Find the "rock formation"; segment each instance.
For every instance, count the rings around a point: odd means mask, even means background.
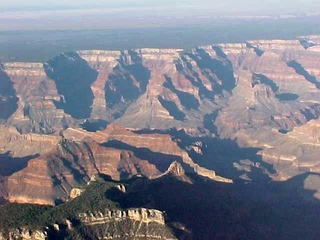
[[[172,240],[176,239],[174,236],[165,224],[164,215],[161,211],[155,209],[138,208],[134,209],[121,210],[113,209],[107,209],[102,212],[96,212],[80,213],[79,216],[74,216],[79,220],[78,225],[85,227],[87,232],[92,231],[95,238],[100,239],[168,239]],[[9,230],[5,233],[0,231],[0,240],[9,240],[18,239],[27,240],[31,239],[35,240],[56,239],[57,236],[63,236],[74,232],[71,221],[67,219],[65,221],[66,226],[61,226],[64,224],[52,224],[52,226],[48,226],[43,230],[31,230],[25,227],[18,228]],[[79,235],[81,239],[91,238],[92,236]]]
[[[12,230],[7,234],[9,235],[5,237],[3,233],[0,233],[0,240],[13,240],[17,239],[26,240],[45,240],[47,239],[47,235],[46,231],[36,230],[31,231],[31,230],[24,228],[20,228],[22,229],[16,229]]]
[[[68,125],[68,122],[72,121],[72,119],[62,111],[55,107],[55,103],[61,101],[63,97],[57,92],[55,83],[50,79],[49,79],[44,70],[42,63],[5,63],[3,66],[5,72],[12,82],[16,96],[19,100],[17,109],[13,114],[8,121],[10,125],[16,127],[20,132],[27,133],[33,132],[40,133],[52,133]]]
[[[89,226],[103,224],[115,221],[123,221],[128,219],[148,224],[150,223],[154,223],[162,225],[165,225],[164,217],[162,212],[157,210],[141,208],[141,209],[118,210],[106,210],[103,214],[102,212],[84,213],[80,214],[79,217],[82,223]]]
[[[243,178],[253,180],[246,175],[251,171],[261,172],[271,179],[284,180],[306,171],[320,172],[318,160],[319,143],[320,91],[320,71],[317,64],[320,59],[320,36],[302,36],[292,40],[255,40],[242,43],[207,45],[188,50],[174,49],[137,49],[121,51],[85,50],[72,53],[63,53],[44,63],[2,63],[0,67],[0,124],[0,166],[11,166],[1,169],[0,198],[12,201],[51,204],[68,199],[70,190],[88,182],[92,174],[107,174],[116,180],[140,174],[153,178],[164,173],[173,161],[177,161],[185,170],[215,180],[231,183],[243,171]],[[242,155],[226,158],[211,146],[206,145],[211,142],[216,143],[223,153],[231,145],[230,152],[240,151]],[[255,149],[255,153],[246,154],[250,150]],[[181,132],[186,135],[183,140]]]
[[[96,235],[97,239],[147,239],[176,239],[165,226],[164,216],[162,212],[158,210],[141,208],[139,209],[117,210],[108,210],[108,209],[103,212],[83,213],[79,215],[80,222],[86,226],[91,227],[99,228],[102,230]]]
[[[177,160],[187,168],[189,172],[194,172],[214,180],[223,181],[229,181],[218,176],[212,171],[205,169],[194,163],[187,153],[187,152],[180,148],[170,135],[166,134],[137,134],[117,124],[110,124],[105,131],[98,131],[94,133],[70,128],[61,133],[61,137],[55,136],[50,143],[50,148],[43,150],[36,148],[30,149],[30,153],[35,154],[33,158],[28,159],[22,169],[8,176],[3,187],[7,193],[5,197],[12,202],[45,204],[46,205],[54,205],[61,201],[65,201],[69,196],[76,197],[79,193],[75,189],[89,181],[91,176],[95,174],[102,174],[110,176],[114,179],[118,180],[138,174],[141,174],[150,178],[154,178],[165,172],[172,162]],[[23,134],[15,133],[19,136],[23,136]],[[34,144],[38,144],[36,140]],[[13,153],[19,156],[18,153]]]

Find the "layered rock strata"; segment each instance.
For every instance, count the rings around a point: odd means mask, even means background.
[[[8,162],[14,162],[9,169],[1,170],[1,194],[11,201],[51,204],[66,199],[71,189],[88,181],[91,175],[97,173],[106,174],[118,179],[139,174],[155,177],[163,173],[173,161],[179,162],[187,170],[212,179],[230,182],[230,180],[218,177],[213,170],[204,169],[205,163],[194,159],[198,156],[206,154],[206,145],[195,145],[188,151],[182,140],[164,132],[169,129],[182,130],[190,136],[215,138],[222,142],[234,141],[239,145],[234,148],[258,148],[257,153],[244,159],[232,163],[232,169],[250,169],[266,161],[277,172],[269,177],[282,180],[306,171],[320,172],[318,162],[320,99],[320,72],[317,63],[320,58],[320,36],[302,36],[292,40],[257,40],[240,43],[209,45],[188,50],[174,49],[137,49],[122,51],[86,50],[73,53],[63,53],[45,63],[2,63],[0,69],[0,123],[0,141],[1,167]],[[213,155],[207,156],[207,161],[215,162],[219,158],[213,150]],[[34,195],[40,186],[39,196]],[[162,133],[147,133],[151,131]]]

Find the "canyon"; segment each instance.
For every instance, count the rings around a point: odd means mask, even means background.
[[[320,57],[320,36],[301,36],[291,40],[253,40],[242,43],[226,43],[202,46],[192,49],[135,49],[122,51],[94,50],[82,50],[75,52],[62,53],[44,63],[2,62],[0,68],[0,140],[0,202],[11,202],[56,205],[67,201],[71,190],[86,184],[94,174],[108,175],[115,180],[121,180],[140,175],[155,179],[165,173],[172,162],[179,162],[187,172],[215,181],[231,184],[238,181],[256,183],[274,181],[286,181],[301,174],[309,172],[320,174],[319,156],[320,148],[320,68],[318,64]],[[315,181],[307,181],[305,187],[316,191],[313,197],[320,198],[320,185]]]
[[[320,95],[320,71],[317,63],[320,58],[320,36],[300,36],[293,40],[254,40],[243,43],[208,45],[189,50],[175,49],[139,49],[123,51],[91,50],[63,53],[44,63],[28,63],[16,62],[2,63],[0,71],[2,84],[0,88],[1,98],[1,167],[3,164],[1,188],[2,197],[11,201],[53,204],[57,199],[65,201],[71,188],[84,183],[95,173],[107,174],[116,179],[137,174],[143,174],[151,177],[164,172],[173,160],[177,160],[189,166],[189,170],[213,179],[231,182],[236,179],[233,173],[236,169],[244,173],[236,175],[245,178],[255,169],[259,169],[273,180],[285,180],[304,172],[319,172],[317,157],[319,137]],[[232,146],[236,149],[244,149],[228,159],[211,145],[212,138],[222,148]],[[31,188],[43,187],[43,196],[34,200],[21,190],[33,195]],[[229,169],[220,170],[225,161],[229,162],[236,157]],[[246,154],[246,149],[257,150],[251,154]]]

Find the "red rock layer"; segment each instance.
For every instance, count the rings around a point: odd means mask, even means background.
[[[58,95],[56,88],[55,83],[47,77],[44,71],[42,63],[20,63],[4,63],[4,69],[6,73],[10,78],[13,83],[14,88],[19,99],[18,104],[18,109],[9,120],[9,123],[14,126],[22,132],[26,132],[51,133],[60,129],[71,121],[70,116],[67,115],[61,110],[55,108],[54,101],[61,101],[62,97]]]
[[[129,177],[138,174],[142,174],[150,177],[159,175],[160,173],[157,167],[145,160],[137,158],[132,152],[124,150],[104,147],[93,141],[83,142],[79,142],[62,139],[57,146],[47,153],[29,161],[25,169],[11,175],[8,179],[7,189],[8,193],[8,200],[12,202],[46,204],[52,205],[59,202],[67,199],[72,188],[85,184],[93,174],[106,174],[117,180],[124,177]]]

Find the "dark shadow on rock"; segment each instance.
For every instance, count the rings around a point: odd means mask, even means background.
[[[91,132],[97,132],[97,131],[106,129],[108,122],[104,120],[100,119],[88,119],[90,120],[86,120],[82,123],[79,125],[85,130]]]
[[[251,86],[253,87],[259,84],[263,84],[269,86],[272,90],[274,94],[275,92],[275,97],[279,99],[281,101],[294,101],[298,99],[299,97],[299,95],[298,94],[290,93],[282,93],[278,92],[279,88],[275,82],[273,80],[262,74],[253,73],[252,76],[252,82]]]
[[[309,82],[315,85],[317,89],[320,89],[320,82],[317,81],[316,77],[309,74],[301,64],[294,60],[293,60],[289,62],[288,61],[287,65],[295,70],[297,74],[298,74],[302,76]]]
[[[77,156],[73,155],[73,159],[71,161],[63,157],[61,157],[59,158],[63,165],[63,167],[67,168],[68,170],[72,175],[75,181],[80,184],[84,184],[85,183],[84,179],[86,179],[87,175],[86,177],[85,171],[81,165],[76,163],[80,160],[79,159]],[[81,168],[78,171],[77,167]],[[61,182],[58,184],[57,185],[61,184]]]
[[[1,197],[0,198],[0,206],[5,204],[9,202],[5,199],[6,198]]]
[[[199,100],[197,99],[192,95],[186,92],[181,91],[176,89],[173,84],[171,78],[167,76],[165,76],[166,81],[163,84],[163,86],[169,89],[178,96],[179,99],[181,104],[188,110],[195,109],[193,110],[197,110],[199,107]]]
[[[154,165],[155,165],[158,170],[162,173],[166,171],[172,162],[176,161],[182,164],[189,172],[192,171],[190,167],[183,163],[182,158],[179,156],[172,155],[155,152],[154,152],[147,148],[138,148],[116,140],[111,140],[107,142],[102,144],[103,146],[108,147],[117,148],[115,149],[125,150],[133,152],[136,157],[140,159],[145,160]]]
[[[114,67],[113,72],[108,76],[108,80],[105,86],[105,97],[108,108],[119,108],[120,116],[122,115],[126,107],[121,106],[127,103],[129,103],[135,100],[146,91],[146,88],[149,82],[150,76],[150,70],[142,65],[142,59],[137,53],[133,51],[129,51],[128,54],[130,56],[131,62],[127,62],[126,53],[122,53],[122,55],[117,66]]]
[[[252,76],[252,87],[253,87],[258,84],[264,84],[270,87],[274,93],[278,91],[279,89],[279,88],[275,82],[273,80],[262,74],[253,73]]]
[[[212,133],[216,135],[217,136],[218,136],[218,132],[217,128],[214,123],[218,115],[218,112],[220,111],[217,111],[213,112],[214,113],[204,115],[203,121],[204,127],[210,131],[210,133]]]
[[[147,128],[143,129],[137,130],[132,130],[133,133],[140,134],[166,134],[169,130],[170,132],[170,129],[166,130],[158,129],[152,129]]]
[[[168,101],[163,98],[164,97],[158,96],[158,99],[163,108],[165,108],[173,118],[179,121],[181,121],[185,120],[185,114],[181,111],[180,111],[175,102],[171,101]]]
[[[17,102],[18,104],[18,99],[16,95],[16,93],[13,87],[13,84],[8,76],[5,72],[3,72],[1,64],[0,65],[0,77],[1,81],[0,88],[0,119],[6,120],[16,111],[18,107]]]
[[[289,131],[285,129],[279,129],[278,132],[282,134],[287,134]]]
[[[108,76],[108,81],[106,82],[105,89],[105,95],[107,106],[108,108],[112,108],[123,101],[131,101],[135,99],[139,96],[139,89],[136,85],[135,87],[131,74],[127,72],[122,69],[120,65],[118,65],[113,69],[113,73]]]
[[[299,95],[298,94],[286,93],[280,93],[275,95],[279,100],[284,101],[294,101],[298,99],[299,97]]]
[[[258,48],[247,42],[246,44],[247,48],[253,49],[257,56],[259,56],[259,57],[263,55],[264,52]]]
[[[320,174],[316,173],[308,172],[306,172],[291,178],[281,184],[271,183],[274,185],[283,192],[287,192],[291,194],[289,195],[288,196],[288,200],[290,199],[298,204],[299,202],[304,201],[310,202],[310,204],[312,204],[311,202],[317,202],[320,200],[313,197],[316,192],[316,190],[311,190],[305,189],[305,183],[308,178],[312,177],[316,177],[320,179]],[[312,187],[316,188],[320,190],[320,181],[314,181],[314,183]]]
[[[283,182],[278,182],[247,184],[242,183],[228,184],[216,182],[193,175],[188,176],[193,180],[192,184],[184,182],[173,176],[164,176],[158,179],[152,180],[144,178],[135,178],[126,183],[126,193],[117,195],[116,200],[122,208],[131,208],[144,207],[157,209],[165,212],[166,224],[179,223],[186,227],[192,234],[192,239],[279,239],[287,240],[292,239],[317,239],[320,233],[319,226],[320,203],[318,199],[309,203],[305,197],[313,197],[314,191],[303,189],[304,181],[309,174],[303,174]],[[297,195],[297,188],[303,196]]]
[[[300,44],[306,49],[304,50],[306,50],[311,47],[315,46],[317,45],[313,43],[308,41],[305,39],[299,39]]]
[[[193,67],[188,61],[185,56],[181,56],[181,59],[175,62],[175,64],[177,71],[181,73],[184,77],[190,81],[192,85],[198,88],[200,98],[203,99],[207,98],[213,100],[214,98],[214,92],[207,89],[200,78],[198,73],[193,69]],[[185,69],[183,65],[187,66],[186,67]]]
[[[317,119],[319,114],[317,113],[320,112],[320,106],[319,104],[315,104],[313,108],[311,105],[311,109],[308,109],[308,108],[300,110],[300,112],[304,115],[307,120],[308,121],[309,121],[313,119]]]
[[[195,61],[196,61],[199,68],[202,69],[202,73],[210,80],[213,85],[214,94],[221,94],[223,90],[230,92],[234,89],[236,81],[233,74],[233,67],[231,62],[226,58],[222,60],[215,59],[210,57],[203,49],[197,49],[197,55],[188,55]],[[214,74],[215,76],[211,75]]]
[[[146,91],[146,88],[149,82],[150,76],[150,71],[148,68],[144,67],[142,63],[142,59],[138,54],[137,52],[130,50],[129,49],[128,53],[133,64],[124,64],[122,65],[124,69],[133,75],[133,76],[139,84],[140,92],[143,93]]]
[[[112,178],[110,175],[99,173],[99,177],[103,179],[105,181],[116,183],[120,182],[113,179]]]
[[[169,132],[174,138],[180,148],[185,149],[194,162],[210,170],[214,170],[218,175],[235,180],[235,181],[240,180],[239,176],[247,175],[252,181],[263,182],[267,182],[271,180],[268,174],[274,174],[275,172],[272,165],[263,161],[260,155],[256,154],[262,149],[256,148],[240,148],[235,141],[228,139],[222,139],[210,137],[191,137],[181,130],[179,131],[173,129]],[[200,143],[197,147],[201,148],[201,153],[198,153],[190,147],[196,143]]]
[[[227,59],[227,55],[225,54],[220,46],[215,45],[213,46],[212,47],[213,51],[214,50],[218,57],[222,58],[223,59]]]
[[[68,53],[61,54],[44,64],[44,69],[48,77],[54,80],[57,88],[58,93],[64,97],[59,102],[55,102],[56,107],[62,109],[73,117],[77,119],[81,119],[90,117],[91,111],[91,106],[93,102],[94,97],[91,89],[91,85],[96,79],[98,75],[98,72],[90,67],[85,60],[83,60],[77,53],[72,52]]]
[[[228,139],[220,139],[216,137],[192,137],[188,135],[182,130],[177,130],[174,128],[164,130],[156,130],[144,129],[134,132],[138,134],[152,134],[156,133],[161,134],[170,134],[181,149],[183,149],[188,152],[193,161],[202,167],[215,171],[218,175],[238,181],[242,181],[239,177],[245,174],[254,182],[267,182],[271,180],[268,174],[274,174],[276,173],[271,164],[262,161],[262,157],[257,153],[262,149],[258,148],[241,148],[235,141]],[[194,151],[190,146],[197,142],[201,143],[200,147],[202,154]],[[246,171],[245,169],[249,169],[251,171]]]
[[[30,156],[22,157],[12,157],[11,153],[9,152],[7,152],[3,154],[0,154],[0,175],[3,176],[9,176],[25,168],[30,160],[31,160],[39,156],[39,154],[34,155]]]

